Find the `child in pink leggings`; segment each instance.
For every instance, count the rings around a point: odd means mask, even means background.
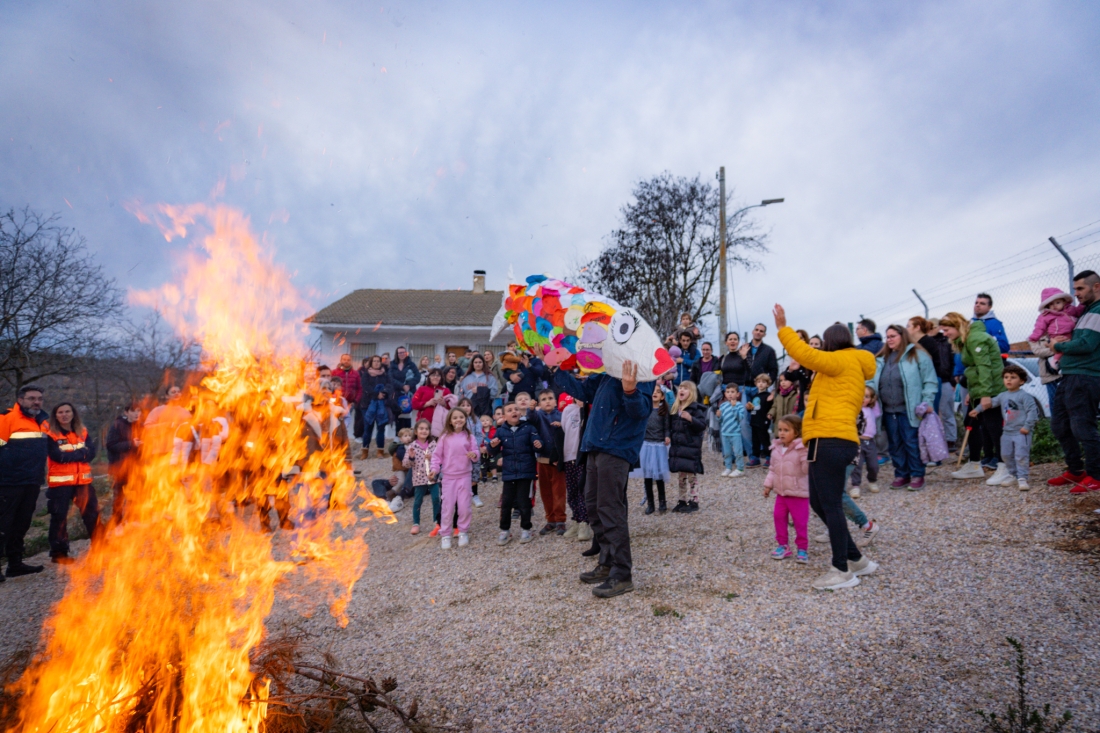
[[[772,444],[771,463],[765,482],[764,497],[768,497],[773,489],[777,495],[773,515],[775,527],[777,547],[772,554],[773,559],[782,560],[792,555],[788,542],[788,516],[793,520],[796,534],[797,562],[808,563],[808,548],[807,525],[809,513],[809,493],[807,452],[800,438],[802,421],[798,415],[786,415],[778,420],[777,437]]]
[[[459,408],[449,410],[443,430],[431,459],[431,483],[435,482],[437,476],[442,475],[442,498],[441,521],[442,549],[451,549],[451,529],[456,502],[458,514],[458,546],[462,547],[468,544],[468,532],[471,519],[472,487],[472,467],[479,459],[478,445],[468,426],[466,413]]]

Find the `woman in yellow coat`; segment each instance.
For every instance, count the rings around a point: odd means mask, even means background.
[[[877,564],[862,555],[849,533],[842,506],[847,467],[856,457],[859,446],[857,419],[862,407],[866,381],[874,376],[876,369],[875,358],[870,352],[854,348],[850,333],[846,327],[838,323],[824,330],[822,349],[815,349],[801,339],[795,330],[788,328],[784,308],[777,304],[773,311],[779,339],[792,359],[815,373],[813,386],[808,395],[803,420],[802,439],[807,448],[809,460],[809,481],[811,509],[827,524],[832,552],[832,569],[813,581],[813,587],[822,591],[858,586],[860,576],[875,572]]]

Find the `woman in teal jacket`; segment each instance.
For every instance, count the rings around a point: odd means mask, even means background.
[[[939,388],[932,357],[921,347],[911,342],[907,330],[899,325],[891,325],[886,329],[885,344],[878,354],[876,374],[870,383],[876,390],[883,413],[883,426],[886,432],[895,475],[891,488],[896,489],[907,487],[911,490],[920,490],[924,487],[925,466],[920,457],[918,431],[920,420],[915,409],[922,403],[932,406]]]

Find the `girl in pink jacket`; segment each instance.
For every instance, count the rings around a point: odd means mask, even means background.
[[[457,504],[459,539],[457,544],[461,547],[468,545],[468,531],[471,519],[472,487],[472,467],[479,459],[478,445],[467,424],[467,416],[464,411],[456,408],[448,410],[443,433],[437,443],[431,459],[432,483],[442,473],[442,498],[441,521],[442,549],[451,549],[450,529]]]
[[[765,499],[774,490],[777,495],[773,514],[777,546],[771,555],[774,560],[782,560],[792,555],[788,543],[788,515],[793,521],[796,533],[797,563],[808,563],[808,545],[807,526],[809,514],[809,496],[807,452],[800,438],[802,421],[797,415],[786,415],[778,420],[777,437],[773,442],[770,466],[764,485],[764,495]]]
[[[1051,287],[1043,289],[1041,303],[1039,307],[1040,314],[1036,321],[1033,331],[1029,337],[1028,341],[1038,341],[1042,338],[1060,336],[1070,337],[1078,319],[1087,310],[1084,305],[1073,305],[1073,297],[1058,288]],[[1047,360],[1056,371],[1061,354],[1057,352]]]

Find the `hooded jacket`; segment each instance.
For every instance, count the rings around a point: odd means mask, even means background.
[[[965,344],[957,339],[955,343],[962,362],[969,392],[972,400],[995,396],[1004,390],[1002,377],[1003,373],[1003,363],[997,342],[985,331],[985,321],[977,320],[972,322]]]
[[[992,310],[983,316],[972,318],[972,324],[982,323],[987,334],[994,339],[997,344],[1000,353],[1007,353],[1010,349],[1010,343],[1008,339],[1003,325],[1001,321],[997,318]]]
[[[515,427],[506,422],[497,428],[495,438],[501,442],[497,449],[502,458],[502,481],[534,479],[537,474],[536,448],[533,443],[540,438],[538,431],[529,421],[520,421]]]
[[[859,337],[860,345],[855,347],[869,352],[873,355],[877,355],[883,346],[883,337],[878,333],[874,333],[868,336]]]
[[[778,333],[779,339],[792,359],[816,373],[812,390],[807,394],[802,436],[804,442],[817,438],[838,438],[858,443],[859,438],[855,423],[862,407],[867,380],[872,378],[876,371],[875,357],[865,350],[851,348],[830,352],[815,349],[804,342],[792,328],[784,327]]]
[[[770,464],[764,486],[775,491],[779,496],[809,498],[807,450],[800,438],[796,438],[789,446],[785,446],[779,438],[772,441]]]
[[[389,368],[389,377],[395,392],[398,393],[402,392],[406,386],[412,391],[417,387],[420,379],[420,374],[418,369],[410,357],[406,357],[405,361],[401,363],[396,361],[392,362]]]

